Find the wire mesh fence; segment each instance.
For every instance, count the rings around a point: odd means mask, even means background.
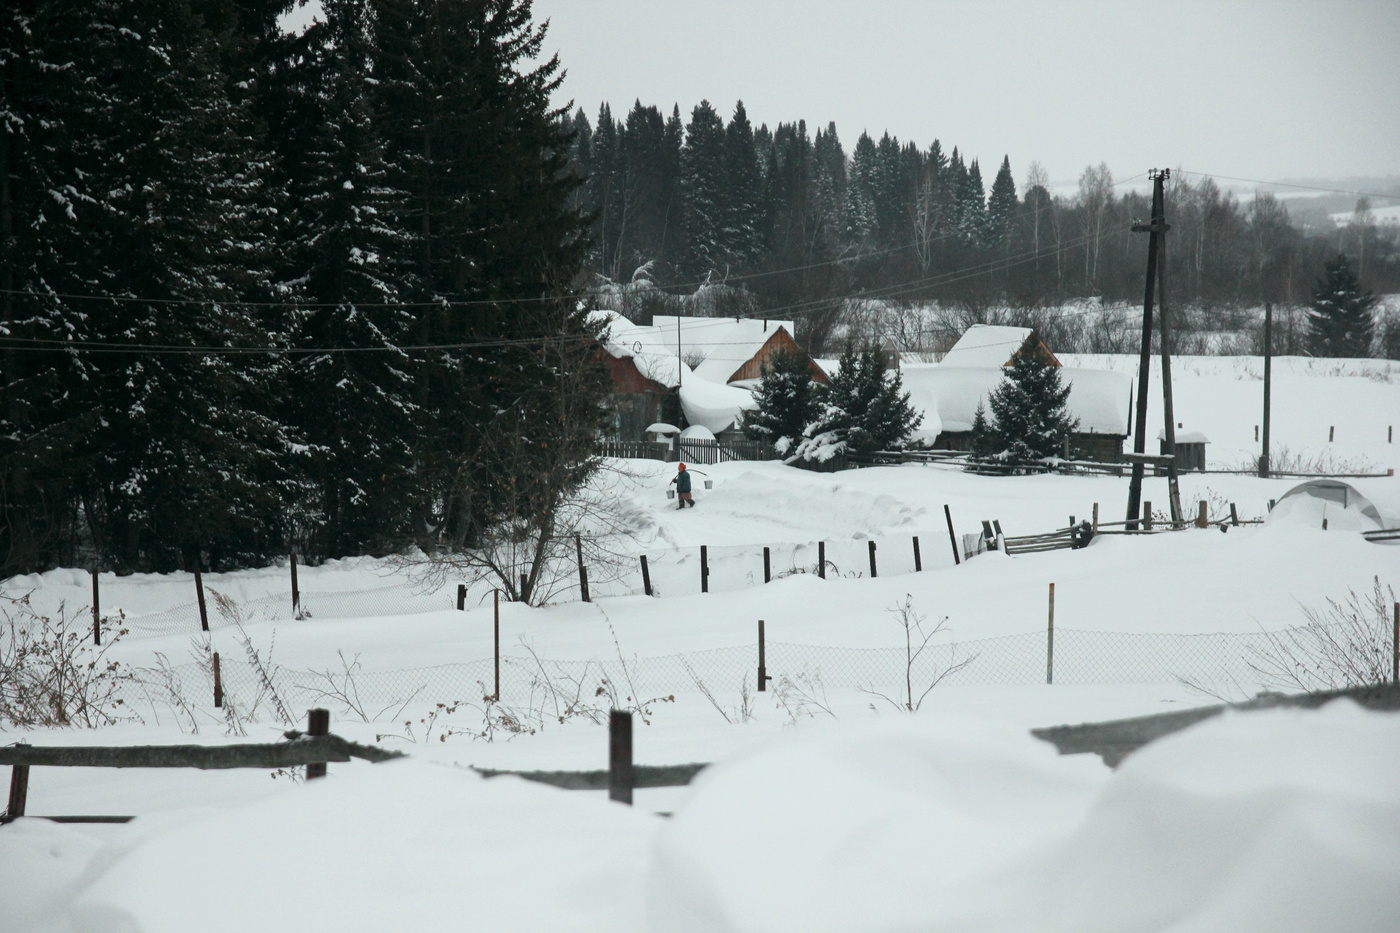
[[[904,648],[849,648],[770,642],[766,644],[766,670],[778,685],[786,678],[835,690],[863,690],[899,698],[912,688],[915,698],[932,684],[998,686],[1046,683],[1048,642],[1044,632],[930,645],[910,663]],[[757,684],[757,644],[648,657],[562,660],[515,654],[500,658],[500,703],[539,709],[591,702],[600,696],[628,703],[696,691],[729,697]],[[276,701],[297,712],[312,706],[332,706],[371,721],[392,721],[398,710],[418,704],[476,702],[495,691],[495,661],[491,658],[419,668],[385,671],[333,668],[296,670],[225,657],[221,666],[223,694],[247,715],[274,710]],[[1054,652],[1054,683],[1063,685],[1189,683],[1247,689],[1259,679],[1251,662],[1268,648],[1265,632],[1184,635],[1056,630]],[[213,671],[207,664],[191,663],[170,668],[164,684],[190,704],[212,705]],[[125,701],[137,707],[171,700],[154,692],[148,683],[127,685]]]

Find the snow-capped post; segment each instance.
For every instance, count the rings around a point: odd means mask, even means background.
[[[708,566],[707,545],[700,545],[700,581],[702,593],[708,593]]]
[[[609,726],[609,799],[629,805],[633,804],[634,771],[633,766],[632,731],[632,712],[614,709],[610,711]]]
[[[922,572],[919,538],[916,534],[912,539],[913,552],[915,572]]]
[[[949,535],[949,539],[956,565],[960,565],[960,555],[949,507],[946,503],[944,507],[945,518]]]
[[[1052,581],[1049,585],[1048,610],[1047,645],[1047,684],[1053,684],[1054,625],[1055,591],[1055,585]]]
[[[825,579],[826,574],[825,541],[818,541],[818,575],[821,579]]]
[[[93,639],[94,645],[100,645],[101,632],[100,623],[99,594],[99,586],[98,571],[95,565],[91,571],[92,593]]]
[[[868,550],[870,571],[870,575],[872,579],[877,577],[876,548],[876,542],[872,539],[868,541]]]
[[[493,588],[493,631],[494,653],[494,700],[499,703],[501,694],[500,683],[500,604],[499,600],[500,592],[498,588]]]
[[[329,734],[329,710],[322,708],[308,709],[308,722],[306,735],[311,736],[325,736]],[[306,764],[306,780],[325,777],[327,772],[327,766],[325,762],[314,762]]]
[[[765,584],[771,582],[771,560],[770,547],[766,546],[763,549],[764,579]]]
[[[213,688],[214,706],[222,709],[224,697],[221,676],[220,656],[218,652],[213,652],[212,657]]]
[[[649,573],[648,560],[647,555],[643,554],[639,556],[644,590],[645,595],[649,597],[653,595],[652,587]]]
[[[766,683],[772,679],[766,672],[766,657],[765,624],[761,618],[758,622],[758,671],[757,675],[758,691],[766,691]]]
[[[577,533],[574,536],[575,540],[581,598],[583,602],[591,602],[590,598],[586,570],[584,562],[581,541],[581,535]]]
[[[197,600],[202,632],[208,632],[209,628],[206,603],[204,591],[202,584],[202,577],[201,570],[196,566],[194,573],[194,579],[196,590]]]
[[[465,607],[467,591],[467,586],[463,583],[459,583],[457,589],[456,609],[459,611],[465,611]]]
[[[300,601],[297,572],[297,559],[294,551],[291,551],[289,560],[292,596],[292,605],[294,617],[300,616]]]

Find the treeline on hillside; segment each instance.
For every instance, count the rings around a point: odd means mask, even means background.
[[[1142,300],[1147,236],[1130,232],[1133,222],[1150,216],[1149,196],[1120,187],[1105,164],[1086,168],[1072,197],[1052,195],[1046,174],[1035,162],[1019,186],[1006,155],[994,167],[935,139],[927,148],[883,134],[878,141],[863,132],[848,153],[833,123],[810,134],[805,122],[753,127],[741,101],[727,121],[704,100],[684,120],[678,105],[668,114],[639,102],[621,119],[605,103],[594,122],[580,109],[573,117],[573,163],[585,183],[575,197],[594,216],[593,245],[586,260],[600,287],[639,322],[658,311],[795,317],[801,341],[816,353],[829,353],[832,333],[843,333],[851,299],[909,305],[937,302],[982,317],[992,309],[1051,307],[1090,297],[1104,304]],[[1305,304],[1327,258],[1341,250],[1351,254],[1364,284],[1379,292],[1400,290],[1400,238],[1375,224],[1362,203],[1355,222],[1341,230],[1306,231],[1291,222],[1284,202],[1266,193],[1243,203],[1208,178],[1176,172],[1167,185],[1170,297],[1180,307],[1211,310],[1273,302],[1295,307]]]
[[[562,73],[557,60],[537,61],[543,30],[531,22],[530,0],[321,0],[325,19],[300,36],[284,35],[275,23],[287,0],[18,0],[5,6],[0,44],[0,353],[4,390],[0,423],[0,575],[91,562],[117,571],[247,566],[294,548],[312,559],[430,542],[469,546],[484,530],[541,505],[588,468],[604,374],[589,362],[576,300],[566,294],[583,261],[587,230],[574,205],[567,116],[549,108]]]

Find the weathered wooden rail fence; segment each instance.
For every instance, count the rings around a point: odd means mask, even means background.
[[[285,735],[286,741],[275,743],[248,743],[224,745],[84,746],[38,746],[19,743],[0,747],[0,765],[11,765],[11,780],[7,806],[0,824],[25,816],[31,767],[188,768],[203,770],[242,769],[279,769],[305,765],[308,780],[324,776],[327,762],[347,762],[353,757],[377,763],[405,756],[403,752],[356,743],[328,733],[329,713],[323,709],[308,710],[308,732],[288,731]],[[41,818],[68,823],[130,821],[131,816],[47,816]]]

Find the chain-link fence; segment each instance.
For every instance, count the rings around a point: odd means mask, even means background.
[[[785,678],[808,689],[870,691],[899,699],[912,689],[915,700],[929,685],[1031,685],[1047,681],[1047,640],[1045,632],[930,645],[910,663],[904,648],[847,648],[768,642],[765,669],[779,686]],[[596,705],[598,696],[631,703],[698,690],[729,698],[756,686],[758,646],[750,645],[627,659],[553,660],[515,654],[500,658],[501,704],[536,709],[567,708],[570,703]],[[343,666],[319,671],[257,666],[250,660],[224,658],[221,666],[223,693],[246,715],[267,717],[278,699],[294,715],[311,706],[330,706],[372,720],[392,721],[397,710],[418,704],[477,702],[495,690],[495,661],[487,659],[394,671],[346,670]],[[1257,674],[1250,662],[1268,647],[1265,633],[1179,635],[1056,630],[1054,650],[1055,684],[1150,684],[1184,682],[1233,690],[1257,688]],[[188,703],[208,708],[213,698],[213,672],[208,665],[188,664],[168,669],[164,688],[128,686],[127,703],[169,703],[172,689]]]

